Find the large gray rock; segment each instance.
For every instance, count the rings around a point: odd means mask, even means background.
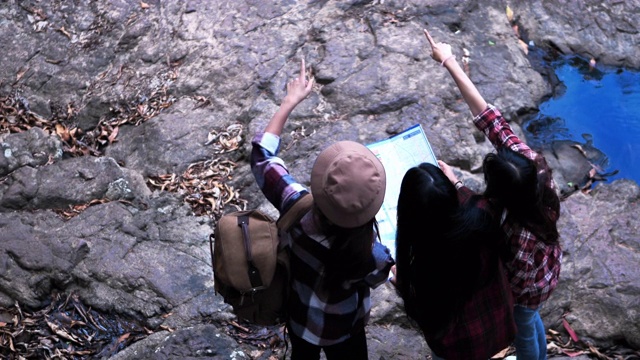
[[[560,224],[564,257],[560,281],[557,290],[545,306],[548,322],[557,325],[563,315],[578,334],[595,342],[612,344],[620,340],[630,344],[635,348],[640,348],[640,267],[632,265],[640,263],[640,222],[637,217],[640,206],[640,188],[633,182],[626,180],[618,180],[609,185],[599,184],[590,195],[579,193],[573,195],[563,202]]]
[[[530,1],[518,0],[509,3],[518,21],[528,34],[527,38],[532,40],[540,46],[545,45],[551,45],[566,54],[576,54],[588,58],[593,58],[605,64],[640,69],[640,39],[638,35],[640,31],[640,1],[636,0],[615,1],[611,2],[587,1],[566,2],[544,1]]]
[[[18,169],[9,175],[4,183],[0,185],[2,192],[0,196],[0,211],[8,211],[26,209],[66,209],[72,205],[83,205],[95,200],[117,200],[140,201],[150,195],[150,191],[146,185],[144,179],[137,172],[121,167],[110,157],[83,157],[66,159],[45,166],[35,167],[26,166]]]
[[[63,153],[61,142],[58,136],[48,134],[41,129],[34,127],[25,132],[10,134],[3,134],[0,138],[0,176],[5,176],[17,169],[26,166],[35,167],[43,165],[61,158]]]
[[[159,360],[172,359],[199,359],[203,358],[220,359],[250,359],[249,354],[239,350],[236,342],[231,338],[213,325],[201,325],[197,326],[185,328],[171,333],[167,332],[162,332],[156,333],[139,342],[134,344],[125,350],[111,357],[112,360],[120,360],[155,359]]]

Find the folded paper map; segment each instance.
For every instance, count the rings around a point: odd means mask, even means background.
[[[395,243],[396,231],[396,212],[399,193],[402,180],[407,170],[424,162],[428,162],[437,166],[437,160],[421,126],[417,124],[398,134],[384,140],[366,145],[379,158],[385,168],[386,176],[386,190],[384,202],[376,217],[379,225],[380,235],[382,243],[389,248],[394,258],[396,257]]]

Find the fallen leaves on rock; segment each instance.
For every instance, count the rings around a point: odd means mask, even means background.
[[[262,359],[269,358],[280,359],[279,354],[288,349],[285,339],[285,324],[269,326],[260,326],[245,322],[240,323],[235,321],[232,321],[225,324],[225,328],[228,335],[235,339],[239,343],[249,344],[257,348],[250,354],[252,359]]]
[[[306,128],[303,126],[301,126],[290,132],[290,136],[291,140],[287,145],[285,149],[287,150],[294,146],[297,143],[314,134],[315,134],[315,130],[311,131],[313,132],[308,132]]]
[[[74,104],[70,103],[63,109],[54,107],[51,119],[46,119],[31,111],[28,100],[17,95],[11,95],[0,97],[0,134],[24,132],[34,127],[38,127],[51,134],[57,135],[62,142],[64,153],[73,157],[89,155],[102,156],[106,147],[116,141],[120,126],[127,124],[137,126],[155,116],[175,102],[175,98],[168,94],[165,86],[159,86],[147,97],[143,97],[138,103],[112,108],[111,113],[112,117],[101,119],[96,127],[85,132],[75,124],[77,112]],[[23,76],[27,69],[18,73],[18,80]]]
[[[640,351],[622,346],[613,346],[609,348],[597,348],[589,342],[581,339],[578,334],[571,326],[569,322],[563,317],[562,322],[563,327],[567,334],[565,336],[556,330],[550,329],[547,332],[547,351],[548,355],[554,355],[574,357],[582,355],[585,355],[595,359],[608,360],[635,360],[640,359]]]
[[[184,201],[190,205],[197,216],[207,215],[217,219],[226,206],[232,206],[238,210],[244,210],[246,206],[246,200],[241,199],[238,192],[225,182],[231,175],[236,166],[233,161],[217,158],[191,164],[182,175],[166,174],[148,178],[147,182],[152,189],[178,193],[184,195]]]
[[[49,305],[42,309],[36,310],[30,310],[24,309],[17,303],[11,308],[0,307],[0,357],[4,359],[69,359],[108,358],[129,345],[147,336],[152,332],[136,322],[113,314],[106,314],[86,307],[75,294],[64,295],[60,294],[54,294]]]
[[[232,173],[238,164],[222,156],[216,156],[211,159],[190,164],[185,172],[181,175],[173,174],[165,174],[148,178],[147,183],[153,189],[172,192],[183,195],[184,201],[190,205],[196,215],[201,216],[209,216],[215,219],[219,218],[227,207],[237,210],[245,210],[247,201],[239,197],[239,192],[226,182],[232,178]],[[209,135],[209,139],[205,145],[213,145],[214,153],[218,155],[237,150],[241,142],[242,124],[232,124],[224,131],[212,131]]]
[[[242,124],[232,124],[222,131],[216,130],[209,131],[208,140],[203,144],[205,146],[213,145],[213,154],[222,154],[237,150],[239,147],[242,140],[242,136],[243,128]]]
[[[82,156],[86,155],[101,156],[105,148],[117,140],[120,126],[127,124],[137,126],[155,116],[162,110],[172,105],[175,99],[168,95],[165,87],[158,87],[150,96],[134,106],[112,109],[113,118],[101,120],[96,128],[87,132],[71,124],[76,112],[73,104],[68,104],[64,111],[57,111],[51,120],[45,119],[30,111],[28,101],[18,96],[0,97],[0,133],[16,133],[26,131],[33,127],[40,128],[59,137],[63,145],[63,151],[69,156]],[[187,170],[182,175],[168,174],[148,178],[148,184],[154,189],[176,192],[184,195],[185,202],[191,205],[196,215],[207,215],[217,218],[227,205],[239,210],[245,210],[246,201],[239,198],[238,192],[226,183],[236,166],[233,161],[217,156],[210,160],[190,164]],[[223,130],[212,130],[209,134],[205,146],[212,146],[212,155],[221,155],[238,149],[241,143],[243,127],[241,124],[233,124]],[[68,219],[78,214],[89,206],[107,201],[101,198],[86,204],[72,206],[68,209],[56,210],[60,215]]]
[[[52,209],[53,211],[66,220],[68,220],[80,214],[87,208],[93,205],[106,203],[112,201],[108,199],[95,199],[85,204],[68,205],[70,206],[65,209]],[[116,200],[119,202],[126,204],[132,204],[131,202],[124,200]]]

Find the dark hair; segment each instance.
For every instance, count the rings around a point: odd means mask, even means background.
[[[323,262],[325,267],[325,287],[330,289],[342,286],[345,281],[353,279],[363,278],[376,267],[371,255],[373,244],[378,233],[378,226],[375,218],[361,226],[353,228],[344,228],[331,223],[316,205],[315,212],[319,218],[320,225],[325,235],[331,239],[330,247],[326,258]]]
[[[416,320],[422,329],[430,334],[442,334],[461,307],[477,289],[491,279],[497,269],[498,251],[491,251],[494,267],[490,266],[482,273],[481,248],[492,247],[499,242],[498,225],[489,211],[479,206],[480,196],[474,196],[462,206],[458,202],[457,190],[440,169],[433,165],[424,163],[407,171],[402,181],[397,210],[396,261],[396,286],[403,300],[408,316]]]
[[[505,207],[516,222],[522,225],[532,232],[538,239],[548,244],[554,244],[558,242],[559,235],[556,224],[559,215],[560,201],[555,191],[547,186],[551,176],[551,172],[542,156],[538,156],[535,162],[525,156],[506,147],[502,147],[494,154],[488,154],[485,158],[483,164],[486,185],[485,196],[495,199]],[[539,169],[546,169],[540,172]]]

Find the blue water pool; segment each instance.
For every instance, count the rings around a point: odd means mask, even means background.
[[[604,68],[596,64],[595,68],[590,67],[588,62],[579,58],[571,58],[558,61],[552,64],[559,81],[564,85],[555,97],[540,105],[540,113],[528,123],[537,122],[533,133],[527,129],[527,122],[523,126],[528,140],[537,145],[557,139],[565,139],[583,142],[587,139],[608,157],[603,170],[608,171],[619,170],[618,174],[610,177],[609,181],[621,178],[628,178],[640,183],[640,72],[611,68]]]

